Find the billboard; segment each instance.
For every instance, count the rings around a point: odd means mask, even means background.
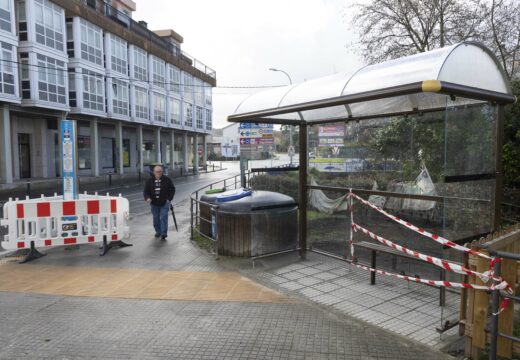
[[[344,137],[345,135],[345,126],[343,125],[328,125],[324,126],[320,126],[318,136],[321,137]]]

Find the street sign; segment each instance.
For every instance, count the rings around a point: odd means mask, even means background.
[[[240,123],[240,124],[239,128],[242,129],[273,129],[273,124],[264,124],[246,123]]]
[[[262,129],[244,129],[240,131],[240,136],[246,138],[255,138],[262,137],[263,135]]]
[[[289,146],[288,149],[288,155],[290,156],[294,156],[295,154],[295,150],[294,146]]]
[[[73,200],[77,198],[76,158],[76,124],[74,120],[61,120],[61,124],[60,129],[62,145],[62,174],[63,200]]]

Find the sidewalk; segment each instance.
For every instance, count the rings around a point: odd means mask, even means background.
[[[277,281],[255,281],[250,278],[268,279],[267,275],[280,270],[266,268],[255,271],[245,266],[246,262],[227,259],[216,261],[210,255],[194,246],[188,239],[188,202],[178,206],[178,217],[181,233],[171,231],[167,242],[154,239],[149,216],[138,217],[132,224],[132,247],[112,250],[104,257],[100,257],[97,246],[83,246],[79,249],[50,249],[45,257],[24,265],[19,265],[6,258],[0,260],[0,345],[0,359],[70,358],[137,359],[444,359],[451,358],[436,350],[356,319],[346,314],[316,305],[282,287],[274,289],[267,285]],[[283,269],[302,270],[301,264],[285,264]],[[311,259],[305,262],[314,267],[318,264]],[[297,280],[287,280],[286,284],[299,284]]]

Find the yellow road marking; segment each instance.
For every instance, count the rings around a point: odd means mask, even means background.
[[[28,265],[22,265],[14,263],[0,263],[0,291],[11,292],[36,293],[54,295],[117,298],[173,300],[226,301],[259,302],[294,302],[282,294],[272,290],[234,272],[189,272],[158,270],[102,268],[60,266]]]

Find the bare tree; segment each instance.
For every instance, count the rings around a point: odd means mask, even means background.
[[[488,5],[487,13],[490,14],[484,19],[485,27],[482,37],[487,46],[494,51],[509,78],[518,78],[520,75],[520,2],[516,0],[492,0]]]
[[[479,39],[482,32],[482,20],[485,16],[486,7],[481,4],[481,0],[373,0],[363,3],[356,3],[349,6],[352,13],[352,24],[359,35],[359,42],[354,44],[355,48],[369,63],[373,63],[434,49],[469,39]]]

